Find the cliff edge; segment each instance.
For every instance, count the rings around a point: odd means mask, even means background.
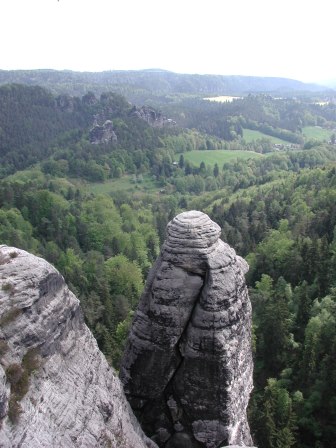
[[[59,272],[44,260],[18,249],[1,245],[0,250],[0,442],[0,447],[66,448],[79,447],[142,448],[157,447],[143,433],[126,400],[120,382],[100,351],[94,338],[84,323],[78,300],[69,290]]]

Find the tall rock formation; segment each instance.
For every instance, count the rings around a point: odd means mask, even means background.
[[[89,133],[89,137],[90,143],[95,144],[101,144],[116,143],[117,141],[117,136],[114,131],[113,124],[114,123],[110,120],[106,120],[102,125],[95,123]]]
[[[224,445],[252,445],[246,414],[246,409],[252,387],[251,314],[251,308],[243,274],[249,269],[246,263],[237,253],[219,238],[221,228],[206,215],[196,211],[181,213],[168,224],[167,237],[159,257],[149,275],[146,286],[133,322],[122,363],[120,374],[126,395],[145,432],[162,448],[192,448],[196,447],[217,448]]]
[[[78,300],[69,290],[60,274],[44,260],[21,250],[0,245],[0,447],[45,448],[105,447],[116,448],[134,448],[157,447],[143,433],[132,412],[123,393],[119,380],[99,350],[96,341],[84,323]]]
[[[161,128],[165,126],[173,126],[177,123],[173,120],[164,116],[163,114],[148,106],[138,107],[134,105],[129,114],[132,117],[136,117],[141,119],[145,121],[153,127],[157,127]]]

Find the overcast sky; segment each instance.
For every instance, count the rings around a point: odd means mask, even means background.
[[[143,0],[0,0],[1,23],[0,30],[1,48],[0,69],[34,69],[41,68],[68,69],[82,71],[97,71],[123,69],[160,68],[183,73],[238,75],[278,76],[308,81],[318,81],[336,78],[335,33],[336,23],[335,0]]]

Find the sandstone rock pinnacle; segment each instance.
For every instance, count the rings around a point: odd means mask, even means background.
[[[189,211],[176,216],[167,226],[167,236],[160,255],[150,273],[132,325],[120,371],[120,376],[127,397],[144,430],[160,447],[173,448],[192,448],[197,447],[216,448],[226,445],[253,445],[245,412],[252,387],[251,309],[244,278],[248,268],[247,263],[236,254],[234,250],[220,239],[220,227],[205,214],[197,211]]]
[[[84,322],[78,300],[69,290],[59,272],[44,260],[19,249],[0,245],[0,446],[6,448],[14,447],[31,448],[88,448],[99,447],[122,448],[152,448],[157,446],[144,435],[127,402],[118,379],[100,351],[94,338]]]

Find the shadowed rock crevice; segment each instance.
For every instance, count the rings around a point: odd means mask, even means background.
[[[251,309],[244,278],[248,266],[229,246],[219,239],[221,228],[202,212],[191,211],[178,215],[167,225],[167,237],[159,257],[152,269],[133,322],[123,359],[120,374],[127,397],[145,431],[160,447],[173,448],[183,447],[198,448],[216,448],[228,444],[251,445],[251,438],[246,416],[246,409],[252,386]]]

